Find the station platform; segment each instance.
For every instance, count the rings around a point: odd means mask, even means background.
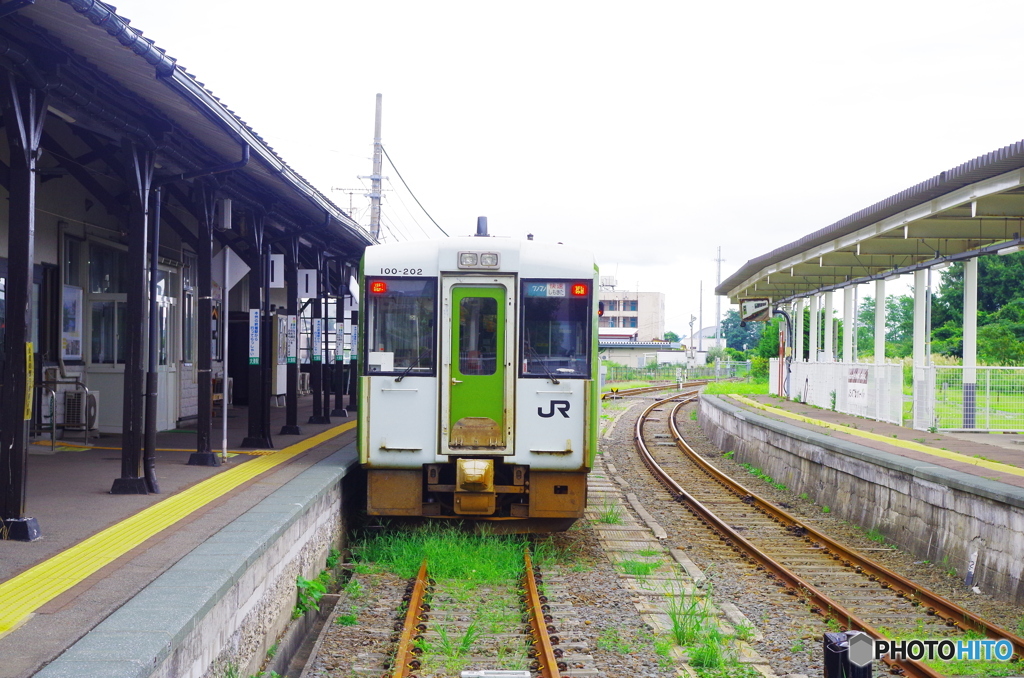
[[[285,421],[285,408],[271,408],[272,448],[253,450],[238,447],[248,433],[245,408],[228,408],[228,460],[217,467],[186,465],[197,444],[195,430],[181,429],[157,433],[156,472],[160,493],[144,495],[111,495],[109,490],[121,471],[120,435],[92,433],[86,447],[81,433],[68,433],[52,451],[49,438],[32,444],[29,451],[26,514],[37,519],[42,537],[32,542],[0,541],[0,678],[18,678],[36,673],[200,544],[303,472],[355,440],[354,412],[347,418],[333,417],[328,424],[309,424],[313,397],[299,397],[299,435],[277,435]],[[221,444],[221,416],[214,416],[213,447],[219,451]]]
[[[1024,449],[1019,443],[1024,435],[1018,434],[924,432],[830,411],[769,396],[702,395],[698,421],[712,442],[736,462],[747,465],[770,477],[776,486],[821,508],[822,512],[865,529],[924,561],[940,564],[974,590],[1014,604],[1024,604],[1024,581],[1019,564],[1024,561]]]
[[[965,474],[1024,488],[1024,432],[1008,433],[959,433],[922,431],[819,408],[801,403],[767,395],[728,397],[734,404],[762,415],[807,430],[827,433],[832,437],[893,454],[912,460],[942,467]]]

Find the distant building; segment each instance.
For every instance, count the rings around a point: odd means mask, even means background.
[[[615,280],[607,276],[602,276],[599,298],[604,304],[604,313],[599,322],[600,328],[631,330],[635,330],[639,341],[661,340],[665,335],[665,294],[660,292],[641,292],[615,289]]]
[[[681,343],[687,348],[692,347],[697,350],[701,350],[705,352],[716,346],[726,347],[726,342],[723,331],[717,341],[715,337],[716,327],[712,325],[695,332],[692,336],[688,336],[681,339]]]

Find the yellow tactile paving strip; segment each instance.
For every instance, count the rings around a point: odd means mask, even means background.
[[[231,490],[299,454],[355,427],[356,422],[352,421],[325,431],[279,451],[267,451],[247,463],[221,473],[141,511],[18,575],[0,584],[0,637],[24,623],[35,610],[158,533]]]
[[[766,405],[732,393],[729,397],[743,404],[774,414],[847,434],[888,444],[893,446],[916,451],[951,460],[970,464],[988,469],[1019,476],[1024,476],[1024,469],[1003,463],[981,459],[924,445],[916,442],[897,439],[841,425],[814,419],[809,417]]]

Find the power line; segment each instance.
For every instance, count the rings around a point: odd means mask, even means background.
[[[447,233],[433,218],[426,210],[412,191],[407,184],[401,174],[388,154],[385,148],[381,145],[382,150],[389,163],[399,177],[406,189],[431,221],[445,236],[450,237]]]

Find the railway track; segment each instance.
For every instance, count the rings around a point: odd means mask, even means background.
[[[638,418],[634,433],[634,443],[645,464],[674,498],[715,535],[722,548],[730,550],[762,572],[803,607],[831,621],[834,628],[860,630],[878,639],[891,634],[907,634],[917,638],[950,636],[971,630],[993,639],[1006,639],[1012,643],[1016,658],[1024,657],[1024,640],[908,580],[824,535],[724,475],[689,448],[678,432],[675,419],[678,409],[695,398],[695,394],[681,394],[654,403]],[[892,671],[910,676],[931,678],[940,675],[923,663],[910,660],[887,661]],[[651,416],[662,411],[665,416]]]
[[[465,589],[455,582],[437,581],[430,576],[428,562],[424,560],[417,575],[409,581],[401,598],[392,634],[394,653],[390,656],[366,656],[362,666],[353,668],[354,674],[390,678],[424,678],[428,676],[457,675],[462,671],[505,671],[500,675],[548,678],[564,676],[594,676],[593,659],[585,654],[587,645],[574,635],[571,606],[550,602],[547,595],[558,590],[558,581],[534,566],[528,551],[524,553],[523,578],[504,591],[474,589],[473,598],[490,600],[486,614],[475,608],[465,596]]]
[[[703,379],[698,381],[684,382],[683,383],[673,382],[658,385],[628,389],[616,389],[602,394],[602,399],[613,399],[641,395],[671,389],[698,387],[709,383]]]

